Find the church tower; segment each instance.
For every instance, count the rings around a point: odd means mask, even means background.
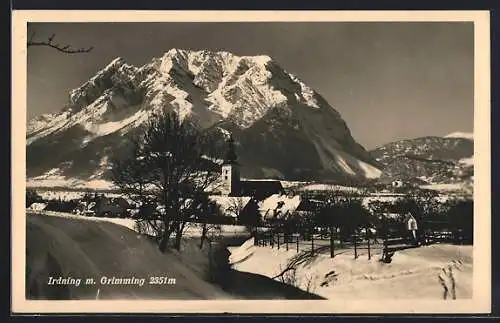
[[[237,161],[237,156],[235,150],[235,146],[233,137],[231,135],[228,141],[228,150],[225,157],[222,167],[222,186],[221,193],[225,195],[232,196],[237,196],[239,192],[240,176],[239,165]]]

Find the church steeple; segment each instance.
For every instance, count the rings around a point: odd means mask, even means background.
[[[238,194],[240,183],[240,177],[239,166],[237,161],[237,157],[234,140],[233,136],[231,135],[227,142],[228,144],[228,149],[226,153],[222,167],[222,178],[223,182],[222,189],[222,193],[230,196],[234,196]]]
[[[227,142],[228,144],[228,149],[225,156],[224,163],[225,164],[237,164],[237,155],[235,149],[234,139],[231,133],[230,137]]]

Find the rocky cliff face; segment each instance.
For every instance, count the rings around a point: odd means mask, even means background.
[[[229,130],[235,136],[242,165],[242,175],[246,177],[270,177],[288,179],[315,179],[352,180],[378,177],[381,173],[371,155],[353,139],[348,127],[338,112],[327,103],[319,94],[281,67],[270,56],[237,56],[227,52],[196,51],[173,49],[141,67],[135,67],[128,64],[121,58],[117,58],[78,88],[70,92],[67,105],[58,113],[38,117],[29,122],[27,137],[27,177],[32,178],[46,178],[50,177],[92,179],[105,178],[110,153],[119,150],[124,141],[124,135],[135,131],[158,110],[164,107],[177,111],[182,118],[188,118],[204,128],[217,127],[222,135]]]

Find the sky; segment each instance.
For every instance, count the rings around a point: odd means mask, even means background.
[[[27,120],[42,114],[56,112],[62,109],[71,90],[78,87],[116,57],[122,57],[128,63],[139,67],[172,48],[223,50],[239,55],[269,55],[281,66],[318,92],[338,111],[346,122],[354,139],[369,150],[396,140],[432,135],[442,136],[455,131],[472,132],[474,112],[474,31],[472,22],[238,22],[228,23],[206,22],[172,22],[168,23],[29,23],[28,35],[35,31],[36,40],[42,40],[55,33],[54,40],[77,47],[95,47],[91,52],[83,54],[65,54],[46,47],[29,47],[27,61],[28,78],[27,109]]]

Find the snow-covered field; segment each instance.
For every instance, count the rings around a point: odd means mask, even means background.
[[[368,261],[366,254],[355,260],[352,253],[338,254],[333,258],[322,254],[312,257],[292,251],[279,250],[266,247],[258,247],[253,245],[253,241],[249,240],[240,247],[231,248],[231,260],[234,269],[264,275],[271,278],[277,275],[293,261],[297,263],[295,272],[291,271],[284,275],[286,281],[300,288],[330,299],[418,299],[443,299],[444,288],[440,281],[439,277],[443,278],[443,284],[451,290],[452,281],[455,280],[456,299],[472,298],[472,246],[434,245],[399,251],[394,254],[392,263],[386,264],[379,261],[381,254],[376,254]]]
[[[281,181],[281,183],[284,189],[291,188],[292,188],[306,185],[311,183],[312,182],[296,181],[288,181],[285,180]]]
[[[440,184],[435,184],[425,185],[419,186],[424,189],[429,189],[444,192],[468,192],[472,190],[472,187],[467,186],[462,183],[451,183],[449,184],[444,183]]]
[[[64,188],[70,188],[73,190],[82,190],[82,192],[86,190],[113,190],[117,189],[112,182],[99,179],[92,179],[87,181],[69,178],[59,175],[60,169],[56,168],[48,172],[44,175],[28,179],[27,182],[27,187],[36,188],[47,190],[51,188],[62,188],[59,190],[53,190],[54,192],[59,191],[64,191]],[[314,191],[318,190],[331,191],[360,192],[360,188],[341,185],[308,182],[296,181],[281,181],[282,186],[286,189],[293,189],[293,188],[305,191]],[[242,178],[242,180],[274,181],[273,179],[252,179]],[[213,184],[213,189],[216,190],[220,184],[218,181]]]
[[[53,200],[60,199],[63,201],[69,201],[75,199],[80,199],[85,195],[85,191],[80,191],[48,190],[37,190],[37,193],[45,200]],[[123,195],[116,193],[105,193],[106,196],[111,198],[116,197],[120,197]]]
[[[66,177],[54,174],[46,174],[44,175],[28,179],[26,183],[27,187],[38,188],[47,188],[62,187],[74,189],[78,189],[85,190],[89,189],[94,190],[111,190],[116,188],[111,182],[100,179],[95,179],[86,181],[82,180],[67,178]]]
[[[356,187],[344,186],[340,185],[330,184],[314,183],[316,184],[311,184],[300,187],[301,190],[306,191],[337,191],[350,192],[357,193],[361,190],[360,189]]]
[[[474,157],[472,156],[468,158],[463,158],[459,160],[459,162],[461,165],[466,166],[473,167],[474,165]]]

